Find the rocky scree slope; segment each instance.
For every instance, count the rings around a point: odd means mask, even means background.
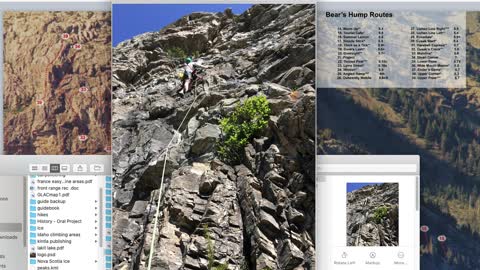
[[[6,154],[42,154],[46,155],[69,154],[109,154],[111,143],[111,83],[111,31],[110,12],[6,12],[3,17],[4,35],[4,56],[5,60],[4,71],[4,149]],[[85,87],[89,91],[79,92],[80,87]],[[61,39],[64,33],[70,36],[66,39]],[[78,44],[82,47],[78,50],[72,46]]]
[[[354,191],[347,193],[347,246],[398,246],[398,202],[399,191],[397,183],[386,183],[379,185],[369,185]]]
[[[314,269],[314,124],[314,43],[315,33],[313,5],[256,5],[240,15],[233,15],[230,9],[222,13],[194,13],[182,18],[158,32],[146,33],[118,45],[113,52],[113,156],[115,181],[114,242],[114,269],[146,269],[153,231],[157,229],[151,269],[213,269],[208,260],[213,258],[216,265],[227,263],[229,269]],[[221,135],[219,120],[231,113],[235,107],[247,98],[256,95],[266,95],[272,111],[265,134],[255,139],[240,153],[243,157],[242,164],[232,165],[221,162],[215,150]],[[173,50],[199,54],[199,59],[210,68],[206,70],[208,86],[195,100],[192,94],[183,99],[175,94],[181,83],[177,77],[182,60],[171,56]],[[165,185],[160,205],[157,204],[166,148],[173,137],[173,145],[170,149],[165,169]],[[158,206],[160,211],[159,225],[154,229],[154,216]],[[206,238],[205,230],[210,235],[211,241]],[[186,122],[180,127],[181,121],[185,116]]]

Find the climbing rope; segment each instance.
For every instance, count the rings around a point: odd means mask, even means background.
[[[174,134],[171,139],[166,148],[164,161],[161,180],[159,192],[155,217],[153,231],[150,248],[148,264],[147,270],[151,270],[151,265],[154,251],[155,247],[156,230],[158,225],[158,220],[160,212],[160,206],[162,195],[162,189],[163,191],[165,173],[167,160],[168,158],[168,153],[171,147],[179,145],[181,141],[181,135],[180,130],[182,126],[194,105],[199,95],[196,95],[180,124],[176,130],[174,130]],[[178,138],[173,146],[172,144],[175,138]]]

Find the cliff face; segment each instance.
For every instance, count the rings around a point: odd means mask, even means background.
[[[158,230],[152,260],[154,269],[214,269],[208,265],[212,258],[216,264],[227,264],[229,269],[314,269],[314,116],[314,43],[315,33],[313,5],[256,5],[241,15],[233,15],[229,9],[222,13],[194,13],[182,18],[158,32],[146,33],[124,42],[114,48],[113,73],[113,156],[115,180],[114,243],[114,263],[116,269],[146,269],[153,231]],[[272,111],[264,137],[255,138],[241,151],[242,163],[234,166],[221,161],[216,151],[218,142],[222,136],[218,121],[230,114],[248,96],[265,95]],[[177,75],[181,70],[181,52],[198,55],[197,60],[206,65],[206,87],[195,100],[192,94],[182,98],[175,94],[180,85]],[[165,169],[166,180],[161,203],[157,203],[166,147],[174,136],[173,145],[170,149]],[[156,208],[160,210],[159,224],[155,229],[153,222]],[[180,126],[183,116],[187,120]],[[173,132],[178,128],[181,134]]]
[[[398,237],[399,227],[398,212],[399,194],[398,183],[386,183],[378,185],[369,185],[354,191],[347,193],[347,246],[398,246]]]
[[[106,154],[110,151],[110,105],[111,93],[110,89],[111,37],[110,12],[5,12],[3,17],[4,38],[4,149],[7,154]]]

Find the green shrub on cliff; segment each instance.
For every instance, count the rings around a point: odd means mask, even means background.
[[[187,54],[182,48],[178,47],[173,47],[166,50],[166,51],[169,56],[173,58],[178,58],[183,60],[184,59],[187,57]]]
[[[220,121],[220,125],[223,135],[223,139],[220,143],[218,151],[220,157],[226,161],[237,165],[241,160],[240,154],[251,139],[259,135],[262,130],[267,126],[269,116],[271,111],[267,100],[265,96],[261,95],[248,98],[245,102],[237,106],[231,114]]]
[[[208,227],[205,223],[204,228],[204,236],[207,242],[207,246],[208,266],[208,270],[227,270],[228,268],[228,264],[226,263],[218,265],[215,265],[215,261],[214,254],[215,256],[214,244],[212,240],[210,235],[210,231]]]
[[[377,224],[381,223],[382,219],[387,216],[389,208],[385,206],[382,206],[375,209],[374,214],[374,220]]]

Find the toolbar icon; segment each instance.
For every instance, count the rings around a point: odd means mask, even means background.
[[[60,173],[60,164],[50,164],[50,173]]]
[[[85,164],[74,164],[73,167],[73,172],[76,173],[86,173],[87,171],[87,165]]]

